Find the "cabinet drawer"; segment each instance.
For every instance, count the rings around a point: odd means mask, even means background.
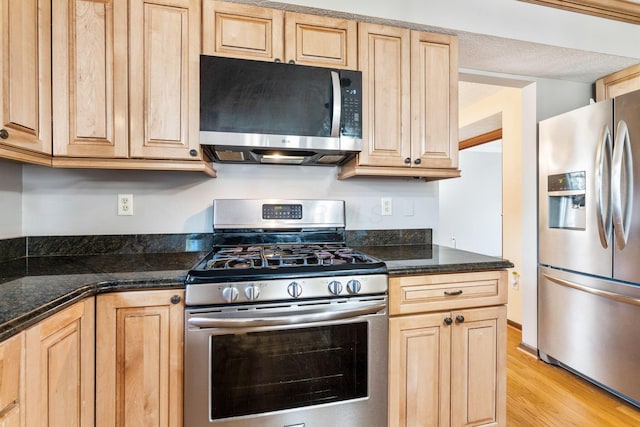
[[[389,314],[393,315],[465,308],[505,304],[507,300],[507,274],[506,270],[495,271],[431,275],[420,275],[391,277],[389,281]]]

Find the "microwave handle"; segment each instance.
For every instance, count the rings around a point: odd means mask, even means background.
[[[341,98],[341,94],[340,78],[338,72],[334,71],[331,71],[331,77],[333,97],[333,112],[332,116],[331,137],[340,137],[341,110],[342,101]]]

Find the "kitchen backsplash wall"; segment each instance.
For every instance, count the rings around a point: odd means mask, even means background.
[[[22,177],[22,236],[105,235],[114,234],[209,233],[212,229],[212,199],[217,198],[320,198],[346,200],[347,229],[356,230],[437,228],[438,219],[438,182],[425,182],[409,178],[390,179],[360,178],[341,181],[336,179],[337,168],[288,166],[215,164],[219,178],[211,179],[200,173],[179,172],[54,169],[31,165],[24,165]],[[133,194],[133,216],[117,216],[117,194]],[[392,197],[392,216],[381,216],[381,197]]]
[[[22,164],[0,159],[0,239],[14,238],[22,236]],[[0,259],[2,254],[0,252]]]

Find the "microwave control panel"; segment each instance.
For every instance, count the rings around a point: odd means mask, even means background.
[[[340,70],[340,79],[342,95],[342,106],[341,129],[341,135],[346,136],[360,138],[362,137],[362,124],[361,120],[362,102],[362,74],[358,71]]]

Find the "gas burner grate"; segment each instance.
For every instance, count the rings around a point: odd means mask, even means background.
[[[213,253],[211,259],[207,261],[205,268],[209,270],[230,269],[249,269],[272,268],[302,266],[328,266],[350,264],[365,264],[372,261],[366,255],[356,252],[352,249],[338,244],[327,244],[325,245],[290,245],[256,246],[221,248]]]

